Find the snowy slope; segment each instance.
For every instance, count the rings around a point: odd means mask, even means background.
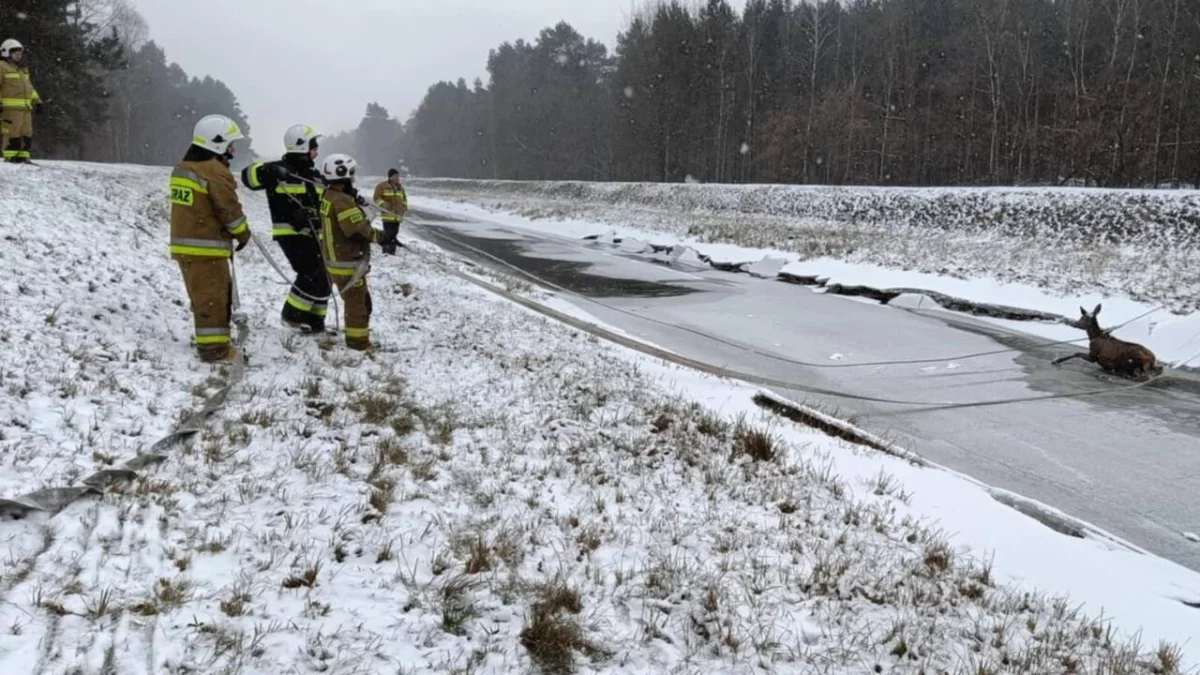
[[[865,286],[881,290],[914,289],[943,294],[974,303],[1009,306],[1077,319],[1080,308],[1103,304],[1102,323],[1108,327],[1122,325],[1116,336],[1141,343],[1153,349],[1162,363],[1200,368],[1200,251],[1189,234],[1200,221],[1199,197],[1187,191],[1129,191],[1113,193],[1154,203],[1172,214],[1171,237],[1147,225],[1127,230],[1132,243],[1115,245],[1098,236],[1087,240],[1079,227],[1059,236],[1048,225],[1023,234],[987,230],[980,225],[958,229],[953,220],[938,228],[924,222],[922,232],[893,230],[879,214],[848,224],[831,220],[816,224],[779,214],[813,189],[797,187],[777,212],[755,190],[781,186],[668,185],[627,198],[617,188],[596,184],[569,201],[544,196],[555,183],[512,184],[501,181],[413,180],[412,205],[562,236],[596,238],[597,244],[632,253],[671,246],[684,261],[743,264],[759,276],[788,275],[817,278],[830,285]],[[930,190],[926,199],[911,199],[930,208],[954,202],[960,192],[986,204],[985,195],[1017,201],[1046,221],[1055,215],[1056,197],[1069,196],[1070,209],[1060,204],[1063,218],[1077,212],[1094,199],[1100,224],[1115,220],[1122,200],[1083,190]],[[1083,337],[1082,332],[1058,323],[991,319],[1002,325],[1057,341]],[[756,196],[755,209],[719,201],[740,194]],[[863,189],[863,204],[871,204],[871,195],[890,191]],[[930,298],[922,299],[922,309],[938,307]],[[906,203],[902,200],[882,212],[893,213]],[[1039,194],[1049,203],[1037,209]],[[1138,213],[1158,213],[1143,207]]]
[[[941,672],[1175,672],[1200,662],[1200,644],[1158,645],[1200,635],[1200,613],[1179,601],[1200,601],[1200,574],[1097,541],[1063,537],[998,503],[967,481],[838,443],[809,430],[762,417],[750,401],[751,390],[634,355],[520,309],[445,273],[438,252],[417,243],[396,260],[377,257],[371,276],[380,351],[370,359],[331,344],[291,336],[276,325],[284,288],[252,247],[238,263],[242,308],[250,316],[249,369],[217,421],[122,491],[76,503],[57,515],[0,523],[0,673],[525,672],[531,664],[574,664],[580,672]],[[12,274],[0,284],[0,496],[61,484],[147,448],[201,399],[217,371],[192,359],[183,290],[165,250],[165,169],[51,163],[40,169],[0,167],[1,262]],[[253,226],[269,223],[263,199],[244,194]]]

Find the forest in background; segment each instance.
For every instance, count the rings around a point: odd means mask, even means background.
[[[738,13],[724,0],[689,3],[672,0],[645,6],[620,35],[613,52],[564,23],[543,30],[535,40],[504,43],[489,53],[487,82],[438,82],[403,126],[402,154],[415,172],[429,176],[539,180],[756,182],[881,185],[1074,185],[1144,187],[1200,184],[1200,2],[1181,0],[751,0]]]
[[[1080,185],[1118,187],[1200,186],[1200,3],[1193,0],[751,0],[738,12],[725,0],[661,0],[643,6],[610,48],[562,23],[542,30],[533,41],[507,42],[490,51],[486,80],[435,83],[403,124],[377,102],[369,102],[359,127],[326,138],[323,150],[350,152],[373,174],[394,166],[427,176],[503,179],[881,185]],[[0,28],[25,42],[36,85],[48,104],[36,121],[35,156],[99,161],[173,165],[197,118],[213,110],[229,113],[250,136],[250,126],[233,92],[216,78],[192,76],[168,60],[128,0],[6,0],[0,7]],[[239,164],[254,156],[245,145]]]
[[[146,22],[127,0],[5,0],[0,5],[0,39],[16,37],[26,48],[25,64],[30,66],[33,81],[46,105],[35,119],[34,157],[163,165],[173,165],[180,160],[197,119],[216,110],[233,118],[249,138],[250,126],[233,93],[223,82],[209,77],[190,76],[175,63],[168,63],[163,50],[149,38]],[[254,155],[249,142],[242,143],[236,166],[250,161]]]

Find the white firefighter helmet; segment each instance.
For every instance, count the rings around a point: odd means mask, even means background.
[[[9,58],[13,50],[19,50],[23,51],[24,49],[23,45],[15,39],[5,39],[4,43],[0,43],[0,57],[5,58]]]
[[[306,153],[316,145],[317,141],[321,136],[312,126],[299,124],[291,127],[284,133],[285,153]]]
[[[219,154],[225,154],[233,141],[244,138],[240,129],[234,121],[223,115],[215,114],[203,117],[196,124],[194,128],[192,144]]]
[[[324,160],[321,167],[322,176],[328,181],[347,180],[353,180],[357,167],[357,163],[351,156],[344,154],[333,154]]]

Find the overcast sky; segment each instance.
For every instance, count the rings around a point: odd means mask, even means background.
[[[485,78],[488,51],[505,41],[534,40],[540,30],[564,19],[583,35],[604,42],[611,49],[637,3],[624,0],[206,0],[195,4],[176,0],[132,0],[149,24],[150,37],[165,49],[166,55],[191,75],[210,75],[225,82],[235,92],[251,124],[257,152],[269,156],[281,151],[281,133],[293,123],[311,123],[327,134],[357,126],[368,101],[376,100],[403,122],[418,104],[429,86],[440,80]],[[742,0],[730,3],[740,8]]]

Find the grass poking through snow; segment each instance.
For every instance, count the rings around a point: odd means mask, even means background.
[[[1100,620],[1078,615],[1069,601],[1008,586],[925,524],[886,474],[862,483],[840,478],[830,457],[849,450],[815,431],[786,437],[759,417],[731,418],[674,396],[615,351],[486,296],[415,257],[377,262],[369,282],[381,291],[372,322],[380,349],[369,359],[335,344],[295,339],[274,325],[282,290],[253,252],[238,269],[242,306],[253,317],[247,377],[214,421],[125,489],[71,507],[48,523],[0,523],[0,659],[11,673],[211,673],[754,672],[758,670],[834,673],[1174,673],[1182,667],[1173,645],[1141,646]],[[75,467],[109,466],[152,442],[214,385],[208,368],[189,360],[187,317],[170,261],[150,262],[139,246],[159,246],[124,233],[130,260],[96,264],[87,245],[54,246],[74,258],[64,269],[102,287],[134,282],[166,316],[142,307],[122,321],[128,345],[87,345],[96,331],[66,303],[49,323],[46,309],[5,314],[9,331],[56,335],[50,346],[20,353],[29,369],[3,365],[5,412],[37,410],[42,418],[5,425],[0,447],[9,486],[27,488]],[[120,188],[158,200],[165,173],[147,170]],[[54,212],[43,225],[90,242],[95,229],[62,229]],[[32,260],[45,255],[41,243],[9,246]],[[251,222],[270,222],[257,204]]]

